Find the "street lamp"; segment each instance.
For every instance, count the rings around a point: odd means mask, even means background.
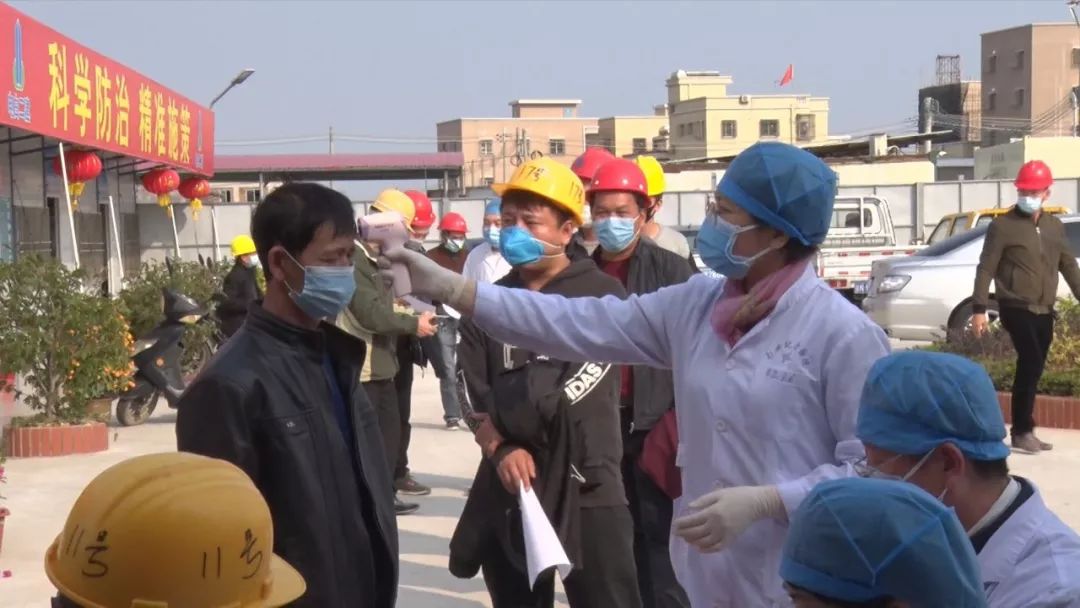
[[[239,85],[246,81],[256,70],[248,68],[243,70],[231,81],[227,87],[212,100],[208,107],[212,109],[215,104],[234,87]]]

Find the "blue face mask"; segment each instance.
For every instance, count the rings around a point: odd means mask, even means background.
[[[637,235],[636,224],[636,218],[628,218],[610,217],[596,222],[594,227],[597,238],[602,249],[611,253],[620,252],[628,248]]]
[[[331,319],[336,317],[350,301],[356,289],[353,266],[304,266],[286,252],[291,260],[304,270],[304,285],[299,293],[286,283],[291,297],[298,307],[309,317],[316,320]]]
[[[1019,196],[1016,204],[1019,210],[1026,215],[1032,215],[1041,209],[1042,205],[1042,198],[1039,196]]]
[[[493,249],[498,250],[500,249],[500,228],[496,226],[485,226],[483,229],[483,236],[486,241]]]
[[[772,249],[768,248],[750,257],[742,257],[733,253],[734,242],[737,235],[757,228],[757,225],[737,226],[726,221],[716,215],[709,215],[701,226],[696,241],[696,248],[704,263],[712,270],[731,279],[742,279],[747,275],[753,263]]]
[[[544,255],[544,245],[554,246],[536,239],[529,231],[517,226],[511,226],[501,232],[500,241],[500,248],[503,258],[512,266],[516,267],[534,263],[545,257],[558,257],[553,255]]]

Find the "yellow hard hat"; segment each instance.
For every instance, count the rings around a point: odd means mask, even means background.
[[[581,226],[584,222],[584,191],[581,180],[566,166],[547,157],[539,157],[522,164],[516,170],[507,183],[494,184],[490,187],[498,196],[504,196],[508,192],[516,190],[534,193],[545,198],[571,215],[575,224]]]
[[[664,172],[662,167],[655,157],[647,155],[637,156],[635,160],[645,175],[647,184],[648,196],[654,197],[664,194],[666,187]]]
[[[63,530],[46,552],[44,570],[63,596],[84,608],[154,607],[159,608],[214,607],[262,608],[282,606],[299,598],[307,588],[300,574],[271,551],[274,543],[272,520],[267,503],[248,476],[229,462],[186,453],[160,453],[133,458],[110,467],[92,480],[73,505]]]
[[[247,235],[239,235],[232,240],[231,245],[231,253],[233,257],[237,257],[250,254],[256,253],[256,246],[251,236]]]
[[[415,216],[415,207],[411,198],[402,191],[395,189],[388,189],[381,191],[372,204],[372,208],[381,212],[393,211],[399,213],[405,220],[406,226],[411,226]]]

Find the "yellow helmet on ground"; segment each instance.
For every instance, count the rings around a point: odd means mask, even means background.
[[[581,181],[570,168],[547,157],[540,157],[529,161],[519,166],[508,182],[491,186],[494,192],[501,197],[512,191],[520,191],[529,192],[543,197],[570,214],[575,224],[581,226],[584,222],[584,190]]]
[[[391,211],[399,213],[405,220],[406,226],[411,226],[415,218],[415,207],[411,198],[402,191],[395,189],[387,189],[380,192],[372,204],[372,208],[377,211],[384,212]]]
[[[240,235],[231,240],[231,253],[233,257],[238,257],[243,255],[254,254],[256,253],[256,246],[251,236],[247,235]]]
[[[187,453],[160,453],[133,458],[108,468],[91,481],[73,505],[63,530],[45,554],[45,569],[48,577],[64,597],[85,608],[153,607],[157,608],[234,606],[248,608],[278,607],[298,599],[307,589],[301,574],[271,552],[274,540],[270,511],[263,496],[244,472],[228,462]]]
[[[645,175],[647,184],[648,196],[653,197],[662,195],[666,189],[666,185],[663,167],[655,157],[647,155],[637,156],[635,160]]]

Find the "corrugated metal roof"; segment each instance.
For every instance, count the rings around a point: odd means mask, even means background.
[[[300,154],[233,155],[215,156],[215,180],[223,181],[291,180],[295,181],[322,180],[410,180],[459,176],[464,163],[463,154],[459,152],[436,152],[432,153],[391,154]]]
[[[297,170],[309,171],[314,170],[336,171],[354,169],[400,169],[417,168],[440,169],[458,169],[464,164],[463,154],[456,152],[438,152],[434,153],[392,154],[283,154],[255,155],[215,155],[215,168],[218,173],[234,171],[258,171],[273,172]]]

